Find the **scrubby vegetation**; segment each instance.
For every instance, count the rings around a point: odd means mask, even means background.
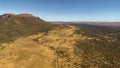
[[[83,68],[85,67],[89,68],[90,67],[95,68],[93,67],[106,68],[119,68],[120,66],[120,57],[119,59],[120,53],[119,54],[120,50],[120,47],[119,49],[120,43],[118,42],[109,42],[105,40],[99,40],[101,41],[95,40],[86,40],[82,41],[77,41],[74,53],[75,53],[77,56],[82,55],[82,64],[79,66],[83,66]],[[79,64],[79,61],[78,62]]]
[[[60,68],[120,68],[120,33],[118,29],[117,30],[112,28],[96,26],[81,25],[80,27],[71,25],[59,24],[51,24],[44,21],[36,17],[34,17],[30,15],[24,17],[24,15],[19,17],[15,15],[5,15],[5,17],[1,16],[0,17],[0,55],[1,53],[0,60],[0,68],[48,68],[56,68],[56,66]],[[10,42],[12,43],[7,43]]]

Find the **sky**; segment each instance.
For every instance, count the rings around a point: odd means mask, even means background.
[[[35,15],[33,16],[37,16],[44,20],[49,21],[77,21],[75,22],[82,21],[110,21],[114,22],[119,21],[120,23],[120,0],[0,0],[0,15],[7,13],[19,14],[24,13],[29,13]]]

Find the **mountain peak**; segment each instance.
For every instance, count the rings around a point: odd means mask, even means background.
[[[4,14],[0,16],[1,18],[5,18],[17,16],[14,14]]]
[[[26,14],[19,14],[16,16],[23,17],[34,17],[32,16],[34,15],[30,14],[24,13]]]
[[[16,25],[20,24],[24,24],[25,26],[25,23],[29,24],[27,23],[32,24],[34,23],[35,25],[39,23],[40,24],[41,23],[45,23],[43,20],[38,17],[34,16],[31,14],[23,13],[25,14],[8,14],[10,13],[6,14],[0,15],[0,24],[6,24],[4,25],[13,24],[18,24]]]
[[[31,14],[26,14],[28,13],[20,14],[16,14],[18,15],[14,14],[6,13],[7,14],[0,15],[1,18],[5,18],[14,17],[35,17]]]

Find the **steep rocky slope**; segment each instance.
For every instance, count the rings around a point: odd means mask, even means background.
[[[11,38],[15,36],[29,35],[34,34],[39,32],[43,32],[47,31],[50,25],[50,24],[37,17],[33,16],[30,14],[17,14],[19,15],[11,14],[3,14],[5,15],[0,15],[0,42],[9,41],[13,40]]]

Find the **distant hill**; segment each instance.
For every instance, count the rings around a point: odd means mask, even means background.
[[[56,22],[53,21],[53,22],[50,23],[56,24],[60,23],[65,24],[77,24],[75,25],[79,24],[77,25],[82,24],[90,25],[103,26],[107,26],[116,27],[120,27],[120,22],[61,22],[63,21],[58,22],[60,21]]]
[[[84,22],[81,24],[86,24],[93,25],[106,26],[116,27],[120,27],[120,22]]]

